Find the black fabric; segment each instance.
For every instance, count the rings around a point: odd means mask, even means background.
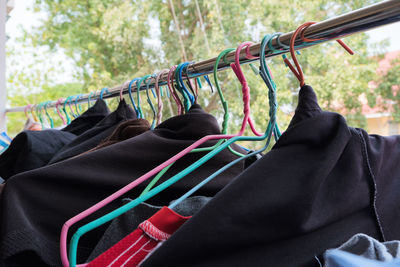
[[[93,205],[157,166],[205,135],[221,133],[217,120],[211,115],[204,112],[196,103],[187,114],[168,119],[154,129],[137,136],[92,152],[12,177],[5,185],[0,202],[0,259],[8,266],[9,259],[16,259],[11,256],[20,253],[19,261],[20,266],[29,266],[31,250],[43,260],[42,266],[61,266],[59,251],[59,238],[62,226],[67,220]],[[179,197],[201,181],[237,157],[225,149],[215,157],[175,184],[147,202],[154,205],[164,205]],[[229,169],[202,188],[197,193],[204,196],[213,196],[243,170],[243,162]],[[84,236],[79,243],[78,261],[83,262],[89,255],[108,226],[104,225]],[[177,161],[161,179],[161,183],[207,153],[205,152],[189,154]],[[119,201],[115,201],[83,221],[84,224],[119,207]],[[148,181],[130,191],[125,197],[135,198],[143,191]],[[204,146],[212,146],[217,141],[209,141]],[[233,148],[241,153],[246,152],[234,145]],[[77,227],[72,227],[69,238],[76,231]]]
[[[363,233],[383,241],[382,232],[390,240],[400,238],[400,167],[400,136],[382,137],[368,134],[362,130],[349,127],[342,115],[322,111],[318,105],[316,97],[311,87],[305,86],[300,89],[298,107],[288,129],[283,134],[271,151],[255,162],[221,191],[201,210],[183,226],[142,264],[143,267],[154,266],[294,266],[320,266],[315,256],[321,255],[326,249],[339,246],[356,233]]]
[[[98,99],[95,104],[82,114],[71,122],[71,123],[61,130],[72,133],[76,135],[79,135],[90,129],[107,116],[110,112],[104,100]]]
[[[24,131],[20,133],[14,138],[6,151],[0,155],[0,176],[5,180],[16,174],[41,167],[46,165],[55,154],[63,147],[75,139],[76,135],[71,133],[58,130],[48,129],[49,130],[37,131]]]
[[[119,104],[116,110],[111,113],[92,128],[80,135],[72,142],[66,145],[50,160],[49,165],[78,155],[91,149],[95,147],[104,139],[111,135],[114,130],[120,123],[130,119],[136,118],[135,112],[123,99]]]

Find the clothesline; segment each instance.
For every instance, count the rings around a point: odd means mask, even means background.
[[[400,1],[396,0],[385,1],[353,11],[339,16],[316,23],[307,28],[304,33],[304,37],[311,39],[320,39],[316,42],[304,42],[299,38],[295,41],[296,49],[298,50],[325,42],[341,38],[372,29],[381,26],[400,21]],[[187,76],[183,79],[200,77],[211,73],[217,57],[214,58],[192,63],[187,67]],[[275,50],[266,50],[266,57],[271,57],[287,53],[289,50],[287,45],[294,31],[292,31],[274,38],[271,43]],[[128,94],[128,86],[129,82],[125,82],[124,84],[108,89],[108,94],[103,96],[104,99],[115,97],[119,95],[122,88],[124,94]],[[81,95],[77,103],[87,102],[89,98],[93,100],[100,98],[100,91],[90,93]],[[256,43],[248,48],[248,52],[254,57],[259,57],[260,47],[260,43]],[[240,63],[245,64],[250,63],[257,59],[247,59],[245,48],[241,52]],[[7,108],[5,112],[25,112],[25,106]],[[159,86],[165,85],[167,80],[167,72],[160,77]],[[225,69],[230,66],[226,62],[221,61],[218,66],[218,71]],[[227,62],[233,61],[234,55],[233,51],[226,56]],[[57,103],[56,99],[55,101],[48,102],[47,107],[55,107]],[[151,78],[149,86],[150,88],[154,87],[155,78]],[[131,87],[133,93],[137,89],[136,84]],[[138,90],[145,90],[147,86],[143,85]]]

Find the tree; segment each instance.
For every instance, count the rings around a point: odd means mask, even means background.
[[[35,46],[46,46],[53,50],[62,49],[76,62],[77,77],[81,80],[87,90],[94,90],[106,86],[114,86],[126,80],[156,71],[183,61],[183,48],[188,61],[205,59],[216,55],[225,48],[235,47],[241,42],[247,40],[259,41],[267,33],[291,31],[305,21],[318,21],[356,9],[376,1],[343,0],[339,1],[326,0],[312,1],[273,0],[267,1],[258,0],[248,1],[213,0],[209,1],[165,0],[161,1],[95,0],[82,1],[72,0],[55,1],[49,0],[36,0],[35,11],[47,13],[40,26],[25,34],[26,40],[31,40]],[[306,76],[306,82],[315,88],[322,108],[343,113],[353,126],[365,126],[358,97],[365,92],[371,98],[367,83],[375,78],[376,61],[370,58],[367,49],[367,34],[358,34],[345,40],[357,53],[350,57],[335,41],[303,50],[299,59]],[[281,128],[285,129],[289,121],[297,100],[298,82],[284,65],[281,58],[277,57],[268,61],[278,86],[278,102],[280,106],[278,121]],[[252,113],[259,129],[265,129],[268,106],[267,90],[261,79],[252,72],[249,67],[244,66],[251,90],[251,101]],[[231,112],[230,131],[237,131],[242,112],[240,85],[230,70],[218,74]],[[221,120],[222,116],[217,94],[210,95],[209,89],[201,91],[199,102]],[[172,6],[177,17],[173,17]],[[200,20],[199,10],[202,18],[202,25]]]

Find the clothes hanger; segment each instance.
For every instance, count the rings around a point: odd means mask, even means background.
[[[183,81],[183,70],[186,69],[191,62],[186,62],[179,65],[178,66],[176,74],[176,79],[178,83],[180,88],[185,92],[192,106],[196,101],[196,99],[198,92],[193,90],[193,86],[190,79],[189,78],[187,74],[187,80],[190,90],[191,88],[192,94],[189,92],[185,85]]]
[[[172,66],[169,71],[167,77],[167,85],[170,92],[174,99],[177,104],[178,110],[178,115],[180,115],[184,113],[184,107],[181,101],[176,92],[175,87],[173,84],[173,75],[172,75],[175,70],[177,66],[175,65],[176,66]]]
[[[315,24],[315,22],[306,22],[298,27],[294,33],[292,35],[290,41],[290,53],[293,61],[295,65],[296,69],[293,66],[287,58],[283,59],[286,64],[291,70],[299,81],[300,83],[300,87],[304,86],[305,85],[305,81],[303,72],[295,54],[294,45],[295,47],[295,41],[298,34],[300,34],[300,39],[305,42],[308,40],[309,41],[318,41],[322,39],[309,39],[304,37],[304,33],[307,28],[313,24]],[[354,53],[344,42],[339,39],[335,41],[337,41],[350,55],[353,55]]]
[[[43,102],[42,102],[37,105],[35,107],[36,112],[39,118],[40,124],[41,122],[42,129],[45,129],[44,125],[44,121],[43,120],[41,108],[42,108]]]
[[[156,125],[158,125],[160,124],[162,120],[162,116],[163,104],[161,97],[163,96],[163,92],[162,87],[159,87],[159,81],[162,75],[168,71],[167,69],[164,69],[158,72],[158,73],[155,77],[155,82],[154,87],[156,91],[157,97],[157,112],[156,121]]]
[[[224,109],[224,118],[222,126],[222,134],[226,134],[227,130],[227,126],[229,117],[228,104],[223,95],[221,88],[220,89],[217,73],[218,66],[221,58],[224,58],[225,63],[229,64],[225,58],[227,54],[235,50],[234,48],[230,48],[223,51],[219,54],[214,65],[213,73],[214,75],[214,80],[216,84],[218,93],[219,93],[220,99]],[[140,195],[141,197],[145,194],[150,191],[150,190],[159,180],[165,173],[174,163],[172,163],[157,174],[157,175],[146,187]],[[210,151],[214,149],[223,143],[227,139],[221,139],[213,146],[205,148],[196,148],[189,153],[195,152],[199,152]],[[228,149],[234,154],[240,157],[251,157],[248,155],[244,155],[232,149],[231,146],[228,146]],[[275,136],[281,136],[280,132],[275,134]],[[249,50],[246,49],[246,53],[250,54]],[[254,155],[258,153],[252,153],[249,155]],[[271,81],[273,82],[271,76],[269,76]],[[274,127],[274,130],[279,129]],[[265,66],[266,64],[265,60],[264,58]],[[265,58],[265,51],[264,52],[264,56]],[[268,69],[268,74],[270,71]],[[264,49],[265,50],[265,46]]]
[[[131,80],[128,86],[128,91],[130,99],[137,116],[137,118],[141,118],[140,115],[139,111],[132,96],[131,88],[133,83],[141,78],[135,78]]]
[[[62,114],[59,109],[58,107],[64,100],[63,98],[59,98],[56,103],[56,107],[55,105],[57,113],[61,119],[63,123],[63,125],[66,125],[67,124],[65,119],[62,115]]]
[[[103,99],[103,97],[104,93],[108,94],[109,92],[108,88],[105,87],[101,89],[100,95],[100,99],[104,100]]]
[[[24,109],[24,113],[27,119],[29,119],[28,109],[29,109],[34,105],[31,104],[27,104],[29,105],[26,105]]]
[[[140,116],[140,118],[144,118],[143,112],[141,106],[140,90],[141,84],[146,79],[151,77],[151,75],[145,75],[137,80],[136,82],[137,104],[138,109]]]
[[[174,74],[176,82],[175,84],[175,88],[176,88],[178,92],[182,94],[184,101],[183,101],[185,112],[189,111],[190,107],[194,102],[194,98],[189,92],[183,82],[181,84],[182,78],[182,69],[185,65],[189,64],[189,62],[185,62],[178,65],[176,69]]]
[[[39,120],[35,113],[33,112],[34,110],[35,105],[29,104],[30,105],[29,110],[31,113],[32,117],[35,122],[39,122]]]
[[[273,132],[274,134],[276,142],[281,135],[276,122],[277,105],[276,96],[276,85],[272,79],[272,75],[266,63],[265,56],[265,49],[267,44],[270,44],[271,40],[277,35],[265,35],[261,43],[260,52],[260,75],[262,72],[266,79],[264,81],[269,89],[268,94],[269,104],[270,108],[269,112],[270,118],[267,129],[263,137],[267,139],[266,143],[264,147],[249,154],[235,160],[226,165],[222,168],[217,171],[194,187],[178,199],[173,202],[169,207],[171,209],[175,208],[179,204],[193,194],[203,186],[212,180],[220,174],[234,165],[240,161],[263,152],[267,149],[270,143]],[[271,51],[275,49],[270,49]]]
[[[144,81],[146,88],[147,101],[150,106],[151,109],[153,114],[153,118],[150,129],[153,130],[156,124],[156,113],[154,105],[153,105],[149,95],[149,92],[150,78],[154,78],[155,75],[151,75],[149,78],[144,80]]]
[[[81,104],[78,105],[77,103],[80,98],[83,94],[80,94],[76,96],[75,100],[74,104],[75,102],[75,110],[77,115],[79,116],[81,115],[80,112],[82,112]],[[78,108],[79,106],[79,110],[78,112]]]
[[[88,110],[91,106],[91,97],[93,93],[93,92],[90,92],[88,98]],[[97,92],[94,93],[95,95],[96,93]]]
[[[227,49],[221,52],[219,56],[218,56],[214,65],[214,80],[216,84],[217,88],[224,110],[224,120],[222,126],[222,134],[226,134],[227,130],[227,126],[229,117],[228,104],[224,97],[218,81],[217,72],[218,66],[221,59],[223,57],[230,52],[235,51],[232,47],[231,49]],[[147,193],[159,180],[169,169],[175,163],[171,163],[169,166],[160,171],[146,187],[140,195],[141,196]],[[223,143],[227,139],[221,139],[214,145],[210,147],[200,148],[193,149],[190,153],[197,152],[201,152],[210,151],[214,149]],[[231,146],[228,146],[228,149],[234,154],[240,157],[242,157],[246,155],[244,155],[232,149]]]
[[[70,110],[70,114],[71,114],[73,118],[77,118],[78,117],[75,113],[71,105],[71,103],[72,99],[76,96],[69,96],[71,97],[67,98],[67,103]]]
[[[48,101],[44,103],[44,107],[45,113],[47,117],[47,118],[50,122],[50,126],[53,130],[54,126],[54,122],[52,118],[48,112],[47,107],[47,105],[52,101]]]
[[[246,42],[238,46],[235,55],[235,62],[230,65],[242,85],[244,105],[244,116],[240,130],[237,134],[225,135],[211,135],[205,136],[152,170],[143,175],[105,199],[68,220],[63,226],[60,239],[60,251],[62,262],[64,266],[70,266],[69,260],[71,261],[71,266],[76,267],[76,254],[78,242],[80,237],[87,232],[111,220],[127,211],[125,210],[116,210],[79,228],[72,238],[70,245],[70,258],[68,260],[66,241],[69,227],[78,221],[86,217],[127,192],[141,183],[145,181],[169,165],[182,157],[208,140],[229,139],[227,142],[207,154],[187,168],[163,183],[162,189],[158,186],[150,191],[145,195],[132,202],[135,206],[153,196],[189,173],[193,171],[224,149],[232,143],[231,138],[235,141],[237,137],[243,134],[247,124],[252,125],[252,121],[250,117],[249,92],[249,88],[247,82],[241,69],[239,60],[241,49],[252,43]],[[253,127],[249,127],[255,135],[260,135]]]
[[[66,110],[66,105],[72,96],[69,96],[64,102],[63,107],[63,111],[65,115],[67,120],[67,121],[68,126],[71,122],[71,118],[69,116],[67,111]]]
[[[123,83],[120,88],[120,95],[119,93],[120,97],[120,101],[122,101],[124,99],[123,95],[123,91],[125,87],[129,82],[130,81],[127,81]]]

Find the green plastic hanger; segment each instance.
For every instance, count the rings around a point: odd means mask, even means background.
[[[67,121],[67,125],[69,125],[71,122],[71,118],[70,118],[66,109],[66,106],[68,102],[72,96],[69,96],[64,102],[63,107],[62,109],[66,117]]]
[[[44,103],[44,107],[45,113],[47,117],[50,122],[50,126],[53,130],[54,126],[54,122],[52,118],[48,112],[47,107],[47,105],[52,101],[48,101]]]
[[[40,103],[36,106],[35,110],[36,108],[36,112],[38,115],[40,123],[41,123],[42,129],[45,129],[44,125],[43,116],[42,118],[43,113],[42,115],[42,110],[41,110],[43,105],[43,101],[42,103]]]

